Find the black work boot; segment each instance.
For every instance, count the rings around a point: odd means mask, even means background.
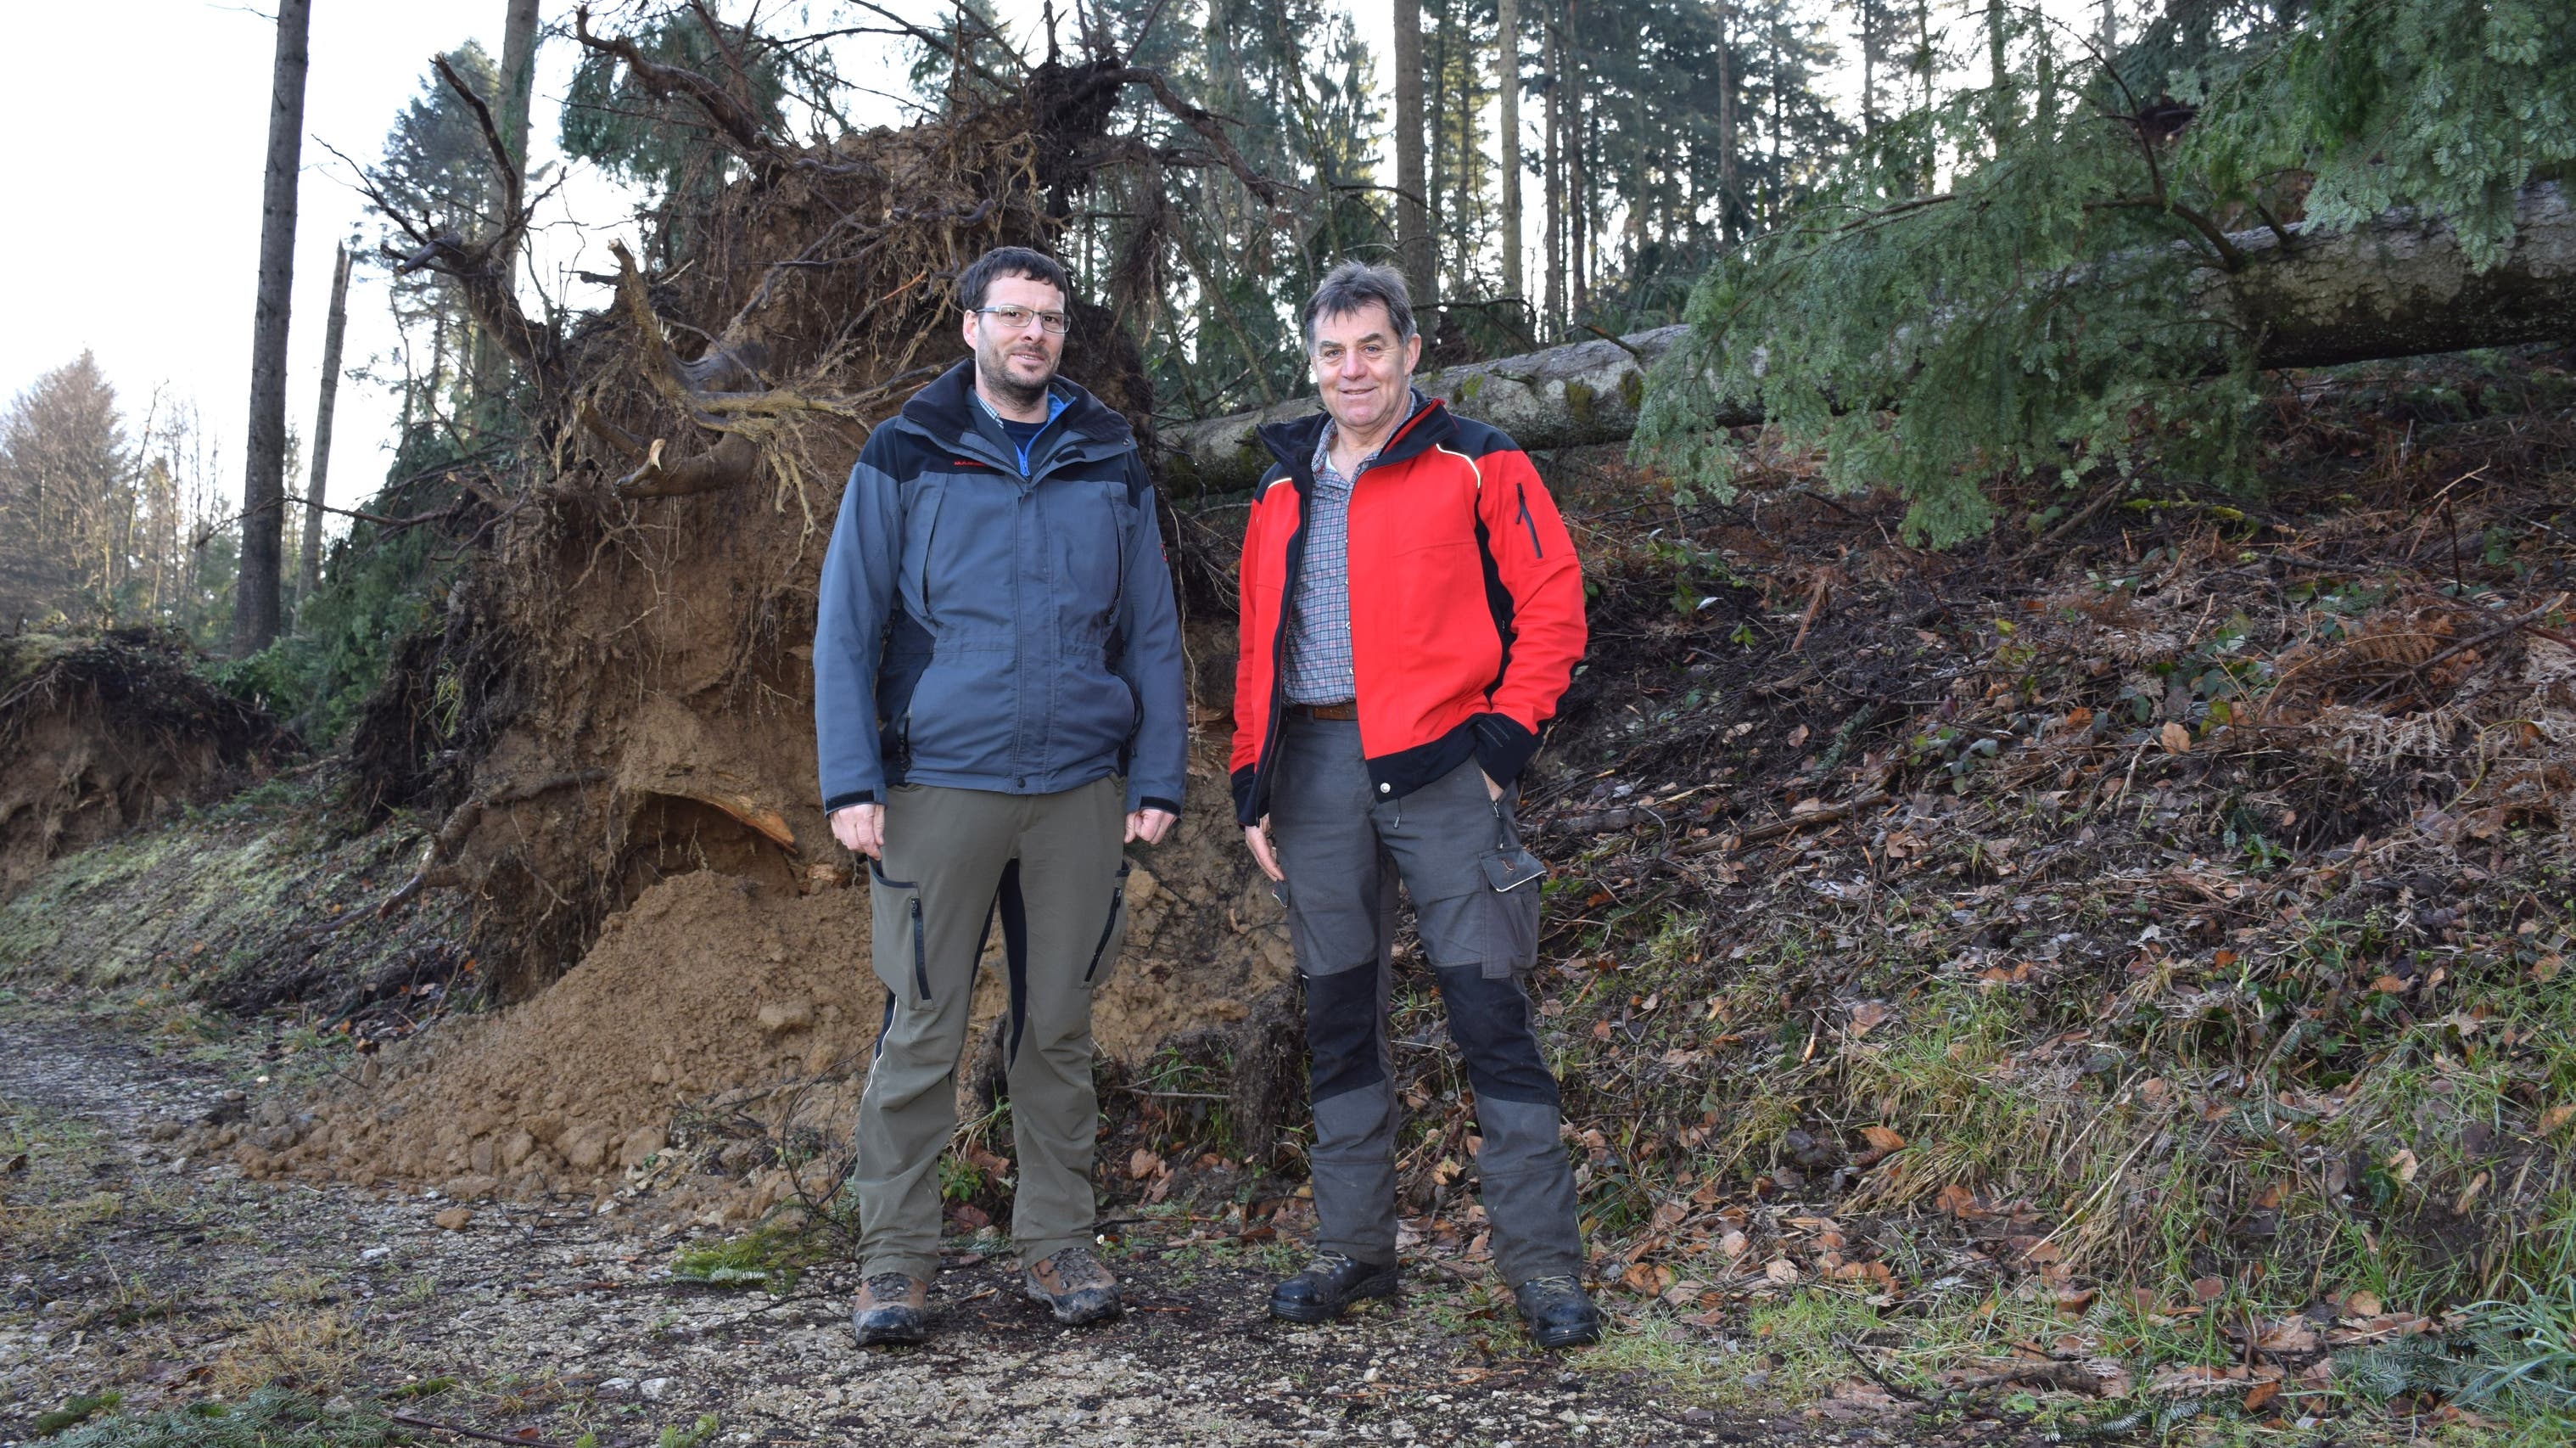
[[[866,1277],[854,1305],[851,1321],[859,1345],[896,1344],[919,1344],[928,1338],[927,1283],[900,1272],[883,1272]]]
[[[1352,1302],[1364,1298],[1387,1298],[1396,1295],[1400,1269],[1394,1264],[1367,1264],[1332,1249],[1324,1249],[1299,1273],[1276,1286],[1269,1297],[1269,1312],[1275,1317],[1302,1323],[1320,1323],[1338,1319]]]
[[[1024,1290],[1029,1299],[1045,1304],[1058,1322],[1070,1325],[1087,1325],[1118,1317],[1123,1308],[1115,1278],[1088,1247],[1069,1246],[1024,1269]]]
[[[1559,1274],[1532,1278],[1515,1288],[1516,1305],[1536,1345],[1550,1349],[1597,1343],[1601,1335],[1601,1316],[1573,1274]]]

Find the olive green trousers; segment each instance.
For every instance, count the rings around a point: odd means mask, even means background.
[[[939,1159],[956,1129],[957,1071],[966,1042],[977,967],[992,925],[1000,924],[1009,986],[1005,1044],[1006,1081],[1017,1159],[1012,1235],[1024,1264],[1092,1238],[1097,1213],[1091,1176],[1099,1114],[1092,1074],[1092,993],[1109,977],[1124,939],[1123,781],[1110,777],[1052,795],[1021,795],[924,785],[899,785],[888,792],[883,859],[870,867],[873,968],[888,992],[886,1015],[858,1113],[857,1166],[849,1182],[859,1213],[863,1273],[900,1272],[926,1281],[937,1273],[942,1203]]]

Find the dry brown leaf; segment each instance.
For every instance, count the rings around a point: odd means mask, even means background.
[[[1870,1147],[1884,1154],[1900,1150],[1908,1144],[1906,1138],[1892,1129],[1882,1125],[1870,1125],[1862,1128],[1861,1133]]]
[[[2190,733],[2184,725],[2178,722],[2167,722],[2159,732],[2159,741],[2166,753],[2178,755],[2189,753],[2191,746]]]

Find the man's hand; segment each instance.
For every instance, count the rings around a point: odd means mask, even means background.
[[[843,807],[829,817],[834,836],[845,848],[873,859],[881,859],[884,846],[884,824],[883,805],[874,803],[861,803]]]
[[[1245,827],[1245,836],[1248,847],[1260,868],[1268,878],[1275,882],[1284,881],[1284,875],[1276,860],[1266,833],[1269,821],[1265,815],[1259,824]]]
[[[1176,821],[1176,816],[1168,811],[1150,807],[1131,812],[1126,816],[1125,843],[1143,842],[1149,845],[1158,844]]]

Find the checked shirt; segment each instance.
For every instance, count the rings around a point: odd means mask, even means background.
[[[1287,655],[1286,698],[1295,704],[1338,704],[1356,699],[1347,568],[1349,502],[1354,479],[1333,468],[1329,453],[1338,429],[1328,424],[1323,431],[1311,464],[1315,481],[1310,500],[1304,563],[1290,626]],[[1355,473],[1377,457],[1374,450],[1359,463]]]

